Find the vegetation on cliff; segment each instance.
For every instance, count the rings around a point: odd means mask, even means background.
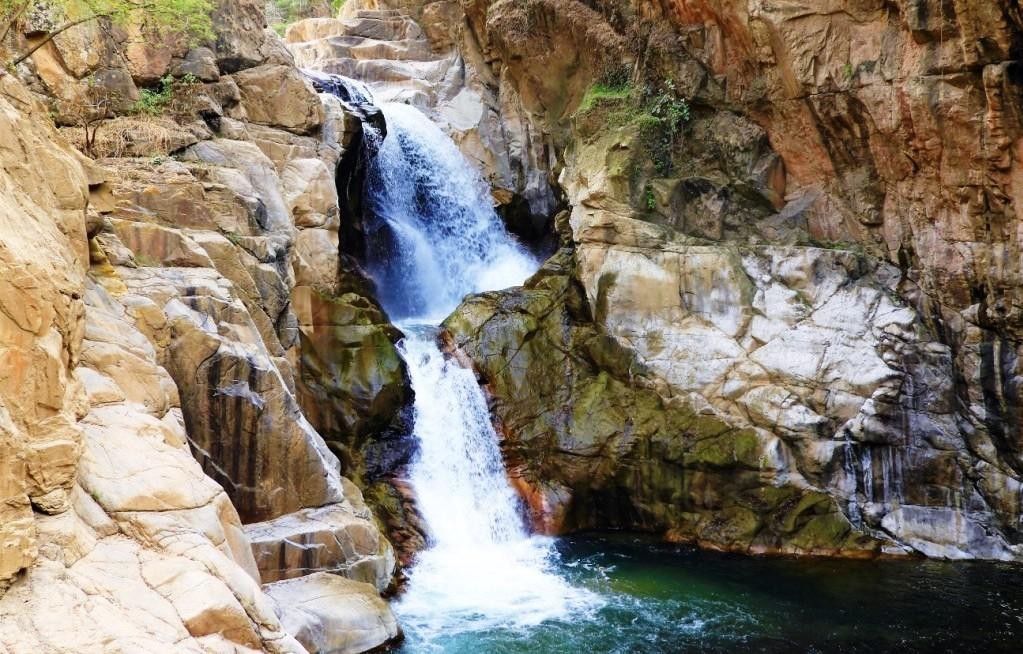
[[[46,27],[38,31],[41,36],[29,40],[27,49],[15,55],[8,63],[9,68],[18,65],[59,35],[76,26],[95,21],[105,20],[114,25],[136,24],[159,33],[173,32],[197,40],[213,38],[211,15],[213,6],[211,0],[155,0],[151,1],[119,0],[0,0],[0,19],[4,26],[0,38],[1,44],[15,26],[28,20],[39,21]]]

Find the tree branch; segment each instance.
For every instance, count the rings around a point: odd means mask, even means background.
[[[67,22],[49,32],[45,38],[34,46],[11,62],[11,67],[16,66],[23,62],[45,45],[53,40],[56,36],[73,27],[96,19],[109,17],[109,14],[94,14],[89,16]]]
[[[136,2],[128,0],[127,5],[121,12],[116,10],[96,13],[66,22],[49,32],[45,38],[11,62],[10,66],[16,66],[23,62],[61,33],[78,25],[103,18],[113,18],[118,15],[125,15],[132,12],[159,9],[160,5],[156,2]],[[24,6],[27,7],[30,1]]]
[[[15,24],[28,8],[32,4],[33,0],[26,0],[23,3],[11,17],[5,27],[2,35],[0,35],[0,44],[2,44],[6,39],[11,30]]]

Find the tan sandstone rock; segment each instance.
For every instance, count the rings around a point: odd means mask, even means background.
[[[282,623],[308,651],[326,654],[354,654],[378,647],[395,638],[399,632],[397,624],[387,605],[377,594],[372,586],[322,572],[300,578],[271,584],[264,587],[268,595],[280,605]]]
[[[250,121],[259,124],[278,127],[300,134],[307,134],[318,128],[324,120],[323,110],[310,84],[292,67],[280,65],[269,65],[247,69],[235,74],[234,79],[241,93],[241,100]]]

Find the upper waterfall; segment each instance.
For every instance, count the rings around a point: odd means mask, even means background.
[[[452,140],[421,112],[408,105],[389,103],[382,106],[388,131],[369,167],[366,183],[367,208],[374,218],[367,221],[367,268],[378,285],[379,299],[394,320],[414,318],[437,323],[449,314],[466,294],[518,285],[539,266],[507,232],[494,210],[486,184],[465,159]]]
[[[302,73],[311,81],[316,91],[333,95],[353,107],[375,104],[375,99],[372,92],[365,83],[342,75],[326,73],[311,69],[301,69]]]

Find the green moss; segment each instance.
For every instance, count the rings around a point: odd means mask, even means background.
[[[851,252],[858,255],[865,255],[864,247],[858,243],[843,241],[835,241],[811,239],[812,246],[825,249]]]
[[[687,453],[684,461],[687,467],[733,468],[759,469],[760,441],[755,432],[750,429],[727,432],[722,435],[698,440]]]
[[[605,105],[609,104],[614,105],[628,101],[632,95],[633,91],[632,87],[628,84],[618,85],[610,85],[606,83],[598,82],[591,86],[586,92],[580,104],[578,111],[580,113],[585,113],[590,111],[599,105]]]
[[[163,263],[155,258],[145,253],[135,253],[133,256],[135,263],[140,267],[160,267]]]
[[[737,499],[739,503],[750,508],[760,514],[767,514],[775,511],[781,506],[795,501],[800,492],[797,488],[790,486],[761,486],[745,493]]]
[[[716,513],[712,518],[704,523],[701,535],[703,539],[722,545],[744,545],[750,542],[759,530],[761,525],[759,517],[751,510],[738,506],[729,506]]]
[[[805,551],[824,550],[832,550],[842,548],[851,530],[851,526],[845,516],[837,512],[811,516],[797,533],[788,540],[791,545]]]

